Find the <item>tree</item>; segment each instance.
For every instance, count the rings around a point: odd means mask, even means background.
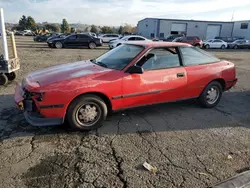
[[[118,30],[119,35],[120,34],[123,34],[123,26],[120,26]]]
[[[70,29],[70,33],[75,33],[76,31],[76,29],[72,27]]]
[[[27,23],[27,19],[25,15],[24,15],[20,18],[19,23],[20,30],[21,29],[23,30],[26,29]]]
[[[61,32],[64,33],[70,32],[70,28],[68,23],[66,19],[63,19],[62,21],[61,28]]]
[[[91,25],[91,27],[90,32],[97,33],[98,31],[97,27],[95,25]]]
[[[59,32],[60,30],[60,28],[58,24],[46,24],[45,27],[49,30],[55,32]]]
[[[26,27],[24,27],[31,30],[35,30],[36,26],[35,20],[30,16],[27,17]]]
[[[112,28],[107,26],[103,26],[101,29],[102,33],[105,33],[103,34],[108,33],[112,33]]]

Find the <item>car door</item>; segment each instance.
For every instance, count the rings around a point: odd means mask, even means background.
[[[65,45],[71,47],[69,46],[73,47],[71,46],[77,46],[78,45],[77,42],[77,36],[78,35],[74,34],[69,36],[65,39],[64,43]]]
[[[221,40],[217,39],[215,40],[214,41],[214,48],[220,48],[223,44],[223,42]]]
[[[144,55],[135,65],[140,66],[145,70],[142,74],[129,74],[123,78],[123,83],[122,87],[123,95],[123,102],[126,107],[131,107],[163,102],[168,101],[173,101],[181,99],[185,97],[185,93],[183,91],[186,86],[187,80],[185,68],[180,65],[180,61],[176,48],[172,48],[173,51],[168,51],[172,49],[166,48],[157,48],[150,50],[149,54],[153,57],[147,59]]]
[[[185,68],[187,75],[187,86],[185,90],[182,90],[184,91],[187,98],[197,98],[206,86],[211,80],[212,79],[214,79],[214,75],[215,75],[221,71],[216,64],[216,63],[220,61],[220,60],[213,56],[198,48],[192,47],[179,47],[181,54],[183,65]]]
[[[90,36],[83,34],[78,34],[77,36],[77,40],[78,46],[88,46],[89,43],[91,38]]]

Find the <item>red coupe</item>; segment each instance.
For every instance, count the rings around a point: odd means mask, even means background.
[[[38,126],[57,125],[62,123],[67,120],[70,126],[82,130],[88,130],[95,129],[101,126],[109,111],[110,112],[133,107],[186,99],[196,98],[203,107],[210,108],[216,106],[219,102],[223,92],[235,85],[237,81],[235,65],[233,63],[219,59],[200,49],[187,44],[179,43],[157,42],[143,42],[127,42],[108,52],[95,59],[56,66],[33,72],[23,79],[22,83],[17,86],[15,92],[15,101],[19,107],[23,110],[26,119],[31,125]]]

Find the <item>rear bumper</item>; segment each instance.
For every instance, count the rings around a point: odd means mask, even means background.
[[[36,110],[36,113],[33,109],[34,102],[30,99],[28,100],[23,98],[22,95],[23,95],[21,86],[19,83],[16,87],[15,92],[14,99],[19,109],[20,109],[24,112],[24,116],[27,122],[32,125],[35,126],[50,126],[63,124],[64,120],[64,118],[47,118],[43,116],[38,112]]]

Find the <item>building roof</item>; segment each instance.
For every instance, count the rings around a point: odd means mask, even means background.
[[[195,20],[189,19],[191,20],[177,19],[171,19],[157,18],[145,18],[137,22],[140,22],[147,19],[161,20],[172,21],[183,21],[188,22],[186,21],[191,22],[201,22],[216,23],[233,23],[237,21],[209,21],[199,20]]]

